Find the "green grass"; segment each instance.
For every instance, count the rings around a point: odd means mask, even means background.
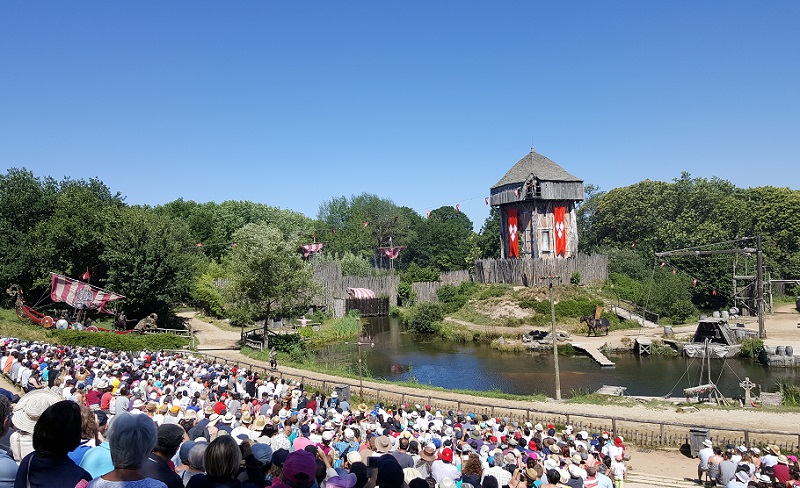
[[[356,339],[361,330],[362,324],[360,316],[354,314],[350,314],[344,317],[322,324],[319,331],[315,331],[311,328],[307,327],[300,329],[302,336],[307,338],[312,346],[318,346],[335,342],[339,342]]]
[[[113,350],[139,351],[145,349],[151,350],[170,349],[180,349],[188,345],[188,339],[168,334],[153,334],[149,335],[131,334],[119,334],[100,332],[90,332],[69,330],[65,331],[44,328],[31,322],[30,320],[18,318],[13,310],[0,309],[0,335],[7,337],[14,337],[18,339],[81,347],[92,346],[104,347]]]
[[[451,314],[450,317],[482,326],[487,326],[500,325],[491,317],[476,310],[473,304],[468,302],[460,309],[454,313]]]

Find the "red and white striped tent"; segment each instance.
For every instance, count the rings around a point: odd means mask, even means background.
[[[369,289],[365,288],[348,288],[347,291],[351,298],[360,299],[372,299],[376,298],[375,292]]]

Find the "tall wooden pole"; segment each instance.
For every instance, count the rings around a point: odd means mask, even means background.
[[[766,333],[764,319],[764,285],[763,262],[761,243],[761,236],[757,234],[756,239],[756,299],[759,329],[759,338],[766,339]]]
[[[549,276],[549,293],[551,313],[552,331],[551,333],[553,341],[554,366],[555,372],[555,400],[561,400],[561,394],[560,377],[558,355],[556,326],[553,291],[553,281],[556,276]]]

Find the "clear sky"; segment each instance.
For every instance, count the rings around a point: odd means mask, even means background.
[[[725,178],[742,187],[768,185],[800,188],[800,1],[483,1],[253,1],[177,2],[0,1],[0,163],[3,169],[25,167],[39,176],[99,178],[133,204],[161,204],[181,197],[197,201],[249,200],[296,210],[315,218],[320,203],[332,197],[370,192],[425,214],[425,210],[458,203],[479,229],[488,212],[483,199],[506,171],[532,147],[575,175],[606,190],[647,179],[672,180],[685,170],[696,176]]]

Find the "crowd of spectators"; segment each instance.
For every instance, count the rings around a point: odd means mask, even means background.
[[[110,351],[94,347],[67,347],[8,339],[0,341],[0,369],[26,391],[19,399],[11,391],[0,391],[0,416],[6,419],[0,444],[8,453],[0,454],[0,487],[77,487],[196,488],[213,487],[344,488],[444,488],[623,487],[627,474],[626,461],[629,457],[622,437],[530,422],[522,422],[459,411],[440,411],[428,405],[352,405],[336,392],[307,391],[301,383],[265,377],[224,364],[215,364],[189,354]],[[762,455],[746,482],[754,486],[788,486],[773,484],[784,475]],[[720,473],[731,470],[707,455],[702,475],[718,464]],[[735,460],[753,465],[753,456]],[[732,478],[742,478],[737,467]]]

